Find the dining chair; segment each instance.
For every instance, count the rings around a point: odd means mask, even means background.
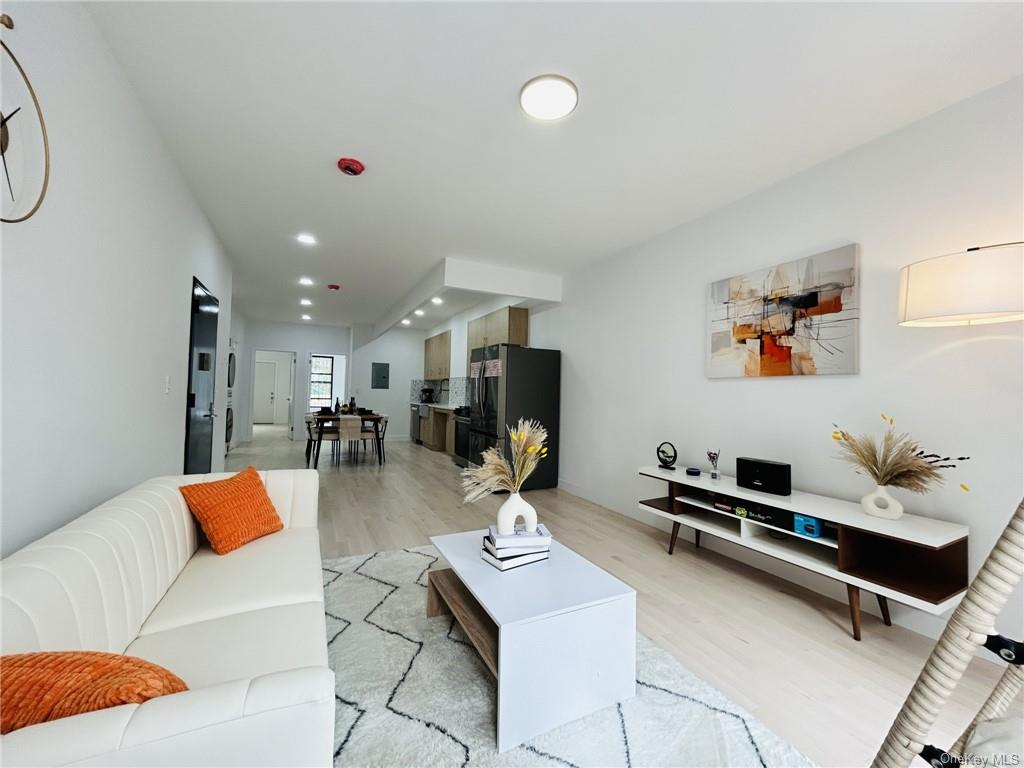
[[[310,466],[313,450],[316,442],[315,427],[315,420],[312,413],[306,413],[304,418],[307,434],[307,441],[305,449],[306,464],[307,468]]]
[[[338,417],[339,440],[347,442],[348,444],[350,458],[357,459],[359,442],[362,438],[361,431],[362,425],[362,421],[361,417],[344,415]]]
[[[381,419],[379,425],[379,448],[381,455],[382,461],[386,461],[386,454],[384,448],[384,440],[387,429],[389,418],[387,414],[381,414]]]
[[[380,419],[378,423],[380,442],[378,446],[376,437],[377,433],[373,424],[368,425],[362,424],[362,442],[363,450],[366,451],[366,441],[369,439],[374,441],[375,450],[379,448],[382,460],[386,460],[384,453],[383,441],[388,422],[388,414],[380,414]]]
[[[340,434],[337,424],[328,421],[323,428],[322,440],[331,442],[331,460],[333,464],[336,459],[340,463]],[[316,449],[319,428],[318,424],[310,413],[305,418],[307,433],[307,447],[306,451],[307,467],[309,466],[312,454]]]

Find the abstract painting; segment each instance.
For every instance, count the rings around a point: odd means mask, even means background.
[[[708,378],[787,376],[796,375],[852,374],[858,371],[858,343],[859,321],[857,245],[852,245],[711,283],[708,292],[708,342],[706,368]]]

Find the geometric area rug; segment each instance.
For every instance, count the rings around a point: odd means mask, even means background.
[[[495,685],[485,667],[450,616],[425,617],[426,571],[446,566],[432,545],[412,549],[325,560],[323,566],[329,662],[336,675],[335,766],[413,766],[453,768],[499,766],[747,766],[764,768],[810,766],[808,759],[715,689],[682,667],[671,655],[640,634],[637,638],[637,696],[555,729],[505,753],[497,753],[495,741]]]

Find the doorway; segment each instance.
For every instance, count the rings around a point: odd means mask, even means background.
[[[277,377],[277,363],[272,361],[263,361],[257,360],[255,364],[254,403],[254,413],[253,420],[254,424],[265,424],[274,423],[276,381]]]
[[[296,352],[254,349],[252,424],[257,425],[275,425],[281,430],[287,429],[290,436],[294,412],[294,400],[296,357]]]
[[[188,382],[187,393],[184,462],[184,473],[189,474],[210,473],[213,449],[215,410],[214,402],[219,302],[195,276],[192,284]]]

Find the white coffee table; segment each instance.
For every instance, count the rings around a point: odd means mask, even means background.
[[[431,541],[452,568],[429,573],[427,615],[453,614],[497,681],[497,749],[503,752],[547,731],[635,695],[636,640],[635,629],[635,590],[564,546],[553,541],[549,559],[502,573],[479,558],[484,530],[431,537]]]

